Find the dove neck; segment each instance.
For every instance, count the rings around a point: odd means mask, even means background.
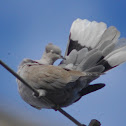
[[[41,59],[40,60],[40,61],[42,64],[53,65],[54,62],[52,58],[50,57],[49,56],[47,53],[44,53]]]

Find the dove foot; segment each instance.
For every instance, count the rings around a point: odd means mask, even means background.
[[[39,92],[39,96],[35,96],[37,95],[33,92],[33,94],[32,95],[36,98],[40,98],[46,95],[46,91],[42,89],[38,89],[37,91]]]

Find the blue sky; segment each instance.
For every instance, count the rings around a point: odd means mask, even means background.
[[[65,52],[69,34],[69,30],[73,21],[77,18],[86,19],[92,21],[94,20],[99,22],[101,21],[105,22],[109,26],[114,25],[121,33],[121,37],[126,37],[126,14],[125,16],[126,8],[126,0],[81,0],[75,1],[71,0],[65,1],[55,0],[51,1],[47,0],[1,0],[0,3],[0,59],[7,63],[10,67],[16,71],[19,64],[22,60],[24,58],[39,59],[42,55],[44,48],[47,43],[52,42],[57,45],[61,48],[63,53]],[[125,90],[126,88],[126,63],[108,72],[104,75],[92,83],[97,83],[101,82],[106,84],[106,87],[98,91],[88,95],[84,97],[78,102],[64,109],[68,112],[82,123],[87,124],[89,123],[91,119],[98,119],[102,124],[102,126],[121,126],[125,125],[126,110],[125,106],[126,106],[125,96],[126,94]],[[0,93],[0,109],[5,111],[11,114],[16,115],[23,119],[28,120],[32,119],[32,121],[42,124],[44,123],[48,125],[73,126],[74,124],[65,117],[58,112],[52,110],[48,110],[44,109],[39,111],[31,107],[24,102],[20,97],[17,90],[17,85],[14,77],[9,73],[0,65],[0,86],[1,84]]]

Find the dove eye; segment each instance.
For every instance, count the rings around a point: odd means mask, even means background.
[[[57,51],[51,50],[49,51],[53,54],[56,54],[58,55],[61,54]]]
[[[50,51],[53,55],[55,53],[54,50],[50,50]]]
[[[53,50],[50,50],[50,52],[53,52]]]

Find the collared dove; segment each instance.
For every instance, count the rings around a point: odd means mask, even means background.
[[[39,60],[24,59],[21,63],[18,70],[18,74],[30,85],[39,92],[39,97],[36,97],[33,91],[32,91],[20,81],[17,79],[19,92],[23,100],[32,106],[38,109],[45,108],[49,109],[56,106],[65,107],[71,105],[77,101],[83,96],[90,93],[102,88],[106,85],[101,83],[98,84],[90,85],[90,81],[91,82],[107,71],[121,64],[126,61],[126,39],[124,38],[119,40],[120,32],[113,26],[107,28],[106,24],[102,22],[99,23],[95,21],[91,22],[85,19],[85,20],[78,19],[73,22],[70,30],[70,34],[64,58],[61,56],[61,52],[60,48],[50,43],[47,45],[44,53],[41,59]],[[61,58],[63,59],[58,66],[54,66],[53,64],[56,60]]]

